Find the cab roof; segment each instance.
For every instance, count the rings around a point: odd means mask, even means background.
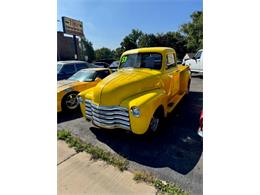
[[[167,47],[147,47],[143,48],[139,48],[130,50],[124,52],[123,55],[138,53],[153,52],[163,53],[167,51],[173,51],[175,54],[175,50],[173,48]]]

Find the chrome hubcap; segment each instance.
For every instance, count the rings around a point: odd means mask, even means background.
[[[159,118],[157,118],[153,117],[151,121],[150,126],[151,131],[155,132],[157,130],[159,123]]]
[[[75,109],[78,105],[77,96],[76,94],[72,94],[68,95],[65,102],[67,107],[67,108],[71,109]]]

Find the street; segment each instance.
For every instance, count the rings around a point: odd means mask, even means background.
[[[126,134],[125,131],[100,129],[95,127],[90,123],[86,121],[82,117],[80,111],[68,114],[62,113],[58,113],[58,130],[69,130],[73,135],[78,136],[84,141],[112,152],[117,153],[129,160],[130,163],[129,168],[130,171],[145,170],[150,172],[160,179],[168,181],[176,184],[186,191],[196,195],[202,194],[203,172],[202,142],[196,131],[197,131],[199,123],[199,116],[202,109],[203,95],[203,86],[202,88],[203,79],[199,77],[192,77],[191,89],[188,97],[182,100],[178,106],[174,110],[166,119],[163,126],[156,136],[141,136]]]

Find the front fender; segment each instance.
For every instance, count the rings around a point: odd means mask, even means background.
[[[128,98],[121,102],[120,106],[127,107],[129,111],[129,115],[131,128],[132,132],[136,134],[143,134],[148,130],[150,122],[154,113],[159,106],[161,105],[163,106],[165,111],[164,114],[166,117],[167,99],[167,95],[164,90],[160,89],[156,89],[150,91],[144,92]],[[139,108],[141,113],[139,118],[132,115],[131,109],[134,105],[135,106]]]

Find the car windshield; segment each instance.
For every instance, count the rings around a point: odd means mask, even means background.
[[[160,70],[162,65],[162,55],[158,53],[138,53],[134,54],[125,55],[121,58],[120,63],[120,67],[118,68],[146,68]]]
[[[111,63],[109,67],[112,68],[117,68],[119,66],[120,62],[119,61],[115,61]]]
[[[70,80],[84,82],[89,82],[94,80],[96,72],[92,70],[82,70],[78,72],[73,75],[69,78],[67,79]]]
[[[58,74],[61,69],[62,67],[62,64],[57,64],[57,72]]]

